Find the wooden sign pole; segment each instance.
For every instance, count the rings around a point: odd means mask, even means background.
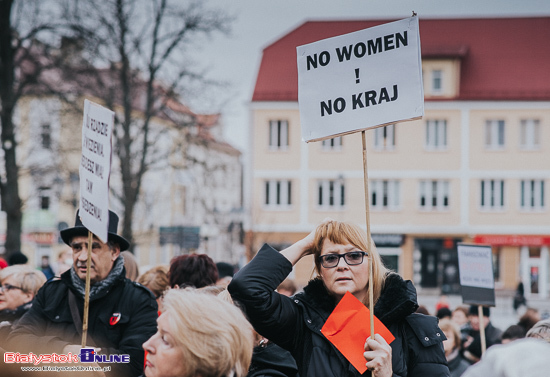
[[[372,244],[370,226],[370,210],[368,188],[367,158],[366,137],[366,131],[363,129],[362,134],[363,163],[364,177],[365,207],[366,209],[366,224],[368,249],[368,259],[369,267],[368,265],[369,281],[368,285],[369,287],[369,301],[370,323],[370,338],[374,339],[375,335],[374,330],[373,285],[373,272],[372,253],[370,249]]]
[[[86,346],[88,325],[89,304],[90,288],[90,280],[91,260],[91,256],[93,240],[93,233],[89,231],[88,234],[87,260],[86,274],[85,293],[84,307],[82,329],[82,341],[81,345],[84,349]]]
[[[480,336],[481,348],[481,352],[482,356],[485,352],[486,350],[486,346],[485,327],[484,322],[483,309],[482,305],[478,305],[478,310],[479,326]]]

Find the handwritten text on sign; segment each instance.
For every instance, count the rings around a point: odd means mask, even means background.
[[[109,206],[108,201],[110,168],[111,160],[111,139],[114,122],[114,113],[109,110],[85,99],[82,134],[82,154],[80,166],[80,216],[85,227],[106,243],[108,235],[108,221],[109,217],[108,210]]]
[[[297,47],[298,65],[299,103],[302,131],[302,138],[306,141],[315,141],[395,122],[419,118],[423,115],[423,91],[421,73],[420,42],[417,16],[378,26]]]
[[[492,258],[492,251],[490,246],[459,244],[457,249],[458,253],[460,277],[460,285],[465,286],[493,289],[494,287],[494,276]]]

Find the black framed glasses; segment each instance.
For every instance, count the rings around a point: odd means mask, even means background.
[[[14,286],[10,284],[2,284],[4,285],[0,285],[0,290],[5,291],[10,291],[16,289],[22,290],[23,292],[23,288],[22,287]]]
[[[368,256],[368,252],[362,251],[355,251],[342,254],[329,254],[323,255],[319,257],[321,264],[324,268],[334,268],[339,264],[340,258],[344,258],[345,261],[349,266],[363,264],[364,256]]]

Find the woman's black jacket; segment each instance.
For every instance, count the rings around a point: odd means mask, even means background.
[[[263,336],[291,352],[297,363],[300,377],[347,376],[359,376],[360,374],[320,331],[335,306],[334,300],[329,295],[320,279],[312,279],[302,292],[290,298],[275,292],[276,287],[285,279],[292,270],[292,265],[286,258],[268,245],[264,245],[255,258],[238,272],[228,287],[233,299],[241,304],[254,328]],[[387,278],[380,298],[375,306],[374,313],[388,328],[396,338],[391,344],[392,350],[392,363],[394,376],[422,377],[426,376],[443,377],[450,376],[442,344],[445,336],[438,326],[436,317],[413,313],[417,309],[416,292],[412,282],[403,280],[398,274],[390,274]],[[371,375],[368,370],[364,375]]]

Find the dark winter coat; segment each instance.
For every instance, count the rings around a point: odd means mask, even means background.
[[[321,279],[313,279],[302,292],[290,298],[279,294],[274,290],[287,276],[292,270],[292,265],[285,257],[265,244],[253,260],[236,274],[228,288],[234,300],[242,305],[255,329],[263,336],[289,350],[296,360],[300,377],[347,376],[360,376],[359,372],[344,357],[324,336],[320,331],[328,317],[335,307],[335,302],[328,293]],[[406,282],[396,274],[391,274],[387,279],[381,296],[374,309],[376,315],[388,328],[396,338],[391,344],[392,350],[392,363],[394,376],[422,377],[427,376],[450,376],[443,349],[442,342],[445,338],[437,323],[437,318],[414,313],[417,307],[416,292],[410,280]],[[367,370],[364,375],[371,375]]]
[[[143,372],[144,356],[142,344],[157,331],[156,323],[158,306],[154,297],[148,289],[126,278],[124,269],[108,289],[90,299],[87,345],[101,348],[100,355],[119,354],[130,355],[130,364],[104,364],[111,367],[111,376],[138,376]],[[67,344],[80,345],[82,340],[81,329],[77,329],[73,321],[68,300],[69,289],[74,292],[78,308],[82,317],[84,300],[72,284],[70,270],[61,275],[61,279],[48,282],[39,290],[30,309],[19,321],[10,334],[8,350],[27,354],[32,352],[38,355],[55,353],[60,354]],[[117,313],[121,313],[118,322],[111,324],[111,317],[116,318]]]
[[[268,342],[265,346],[255,346],[251,363],[247,377],[296,377],[298,374],[296,363],[288,351],[283,349],[272,342]]]

